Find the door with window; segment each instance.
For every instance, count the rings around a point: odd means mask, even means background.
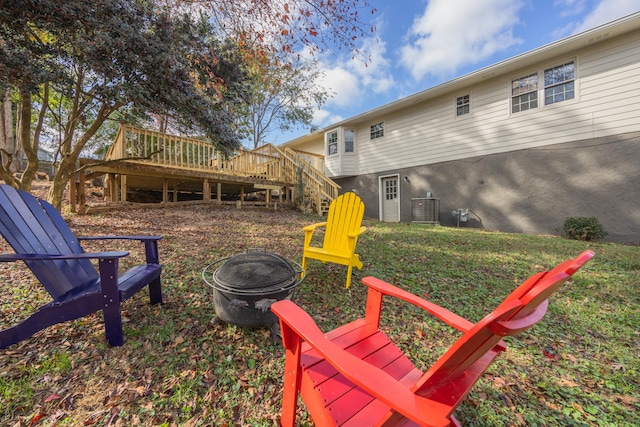
[[[399,195],[398,176],[393,176],[389,177],[384,177],[380,179],[381,220],[384,222],[399,222],[400,218],[399,205]]]

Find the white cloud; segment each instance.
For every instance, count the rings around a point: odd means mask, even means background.
[[[328,110],[324,109],[321,109],[314,112],[313,119],[313,123],[323,123],[327,124],[332,123],[336,123],[341,121],[345,118],[343,116],[335,114]]]
[[[320,83],[332,97],[328,99],[325,107],[314,114],[314,123],[321,126],[343,120],[342,116],[334,111],[350,109],[354,107],[361,107],[368,94],[377,94],[386,93],[395,86],[395,81],[390,69],[389,61],[386,57],[386,43],[380,40],[385,25],[380,19],[376,22],[377,32],[377,37],[364,38],[361,48],[372,59],[366,63],[357,59],[353,59],[349,56],[325,56],[318,59],[321,70],[324,76]],[[372,107],[367,105],[367,109]]]
[[[447,0],[430,0],[423,15],[415,19],[408,35],[410,44],[403,47],[401,51],[401,62],[418,82],[427,75],[446,77],[465,65],[475,64],[498,52],[505,50],[521,42],[513,33],[513,28],[520,23],[518,14],[525,4],[523,0],[476,0],[464,3]]]
[[[350,61],[350,68],[362,81],[363,86],[375,93],[385,93],[393,86],[395,82],[394,78],[389,69],[389,62],[386,57],[386,43],[378,38],[369,38],[364,41],[363,46],[363,50],[369,53],[370,62],[365,65],[355,61]],[[379,36],[383,30],[383,26],[381,23],[378,27]]]
[[[640,11],[640,2],[637,0],[600,0],[595,6],[592,12],[586,15],[582,22],[576,24],[571,33],[578,33],[620,18],[632,13]]]
[[[331,68],[324,68],[324,77],[321,81],[321,85],[330,93],[335,95],[326,103],[338,106],[346,106],[354,103],[361,95],[361,87],[358,77],[352,72],[344,67],[338,65]]]
[[[565,16],[569,16],[581,14],[587,7],[587,0],[554,0],[553,5],[555,10],[559,10],[559,15],[564,17]]]

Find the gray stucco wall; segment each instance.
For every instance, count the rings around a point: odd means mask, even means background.
[[[538,148],[403,169],[385,171],[380,173],[336,179],[343,191],[356,190],[365,203],[365,217],[379,219],[379,177],[399,173],[401,222],[410,222],[412,214],[411,198],[424,197],[428,191],[440,200],[440,225],[457,226],[457,219],[450,213],[460,208],[469,209],[469,221],[459,226],[501,231],[543,234],[558,234],[566,217],[596,216],[608,233],[606,241],[640,245],[640,132],[611,137],[596,138]]]

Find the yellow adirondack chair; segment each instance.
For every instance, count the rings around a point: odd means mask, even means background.
[[[326,222],[312,224],[303,228],[305,233],[302,263],[303,277],[307,269],[308,259],[314,259],[324,262],[329,262],[348,266],[346,288],[350,286],[352,270],[354,266],[360,270],[363,265],[355,251],[358,237],[367,228],[361,225],[364,213],[364,204],[354,192],[348,192],[341,195],[331,203]],[[320,227],[325,227],[325,234],[322,248],[310,246],[314,231]]]

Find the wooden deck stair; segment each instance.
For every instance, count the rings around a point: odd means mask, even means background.
[[[110,148],[104,161],[96,161],[85,166],[82,174],[107,176],[107,201],[112,202],[127,202],[127,193],[133,190],[162,192],[163,203],[177,200],[180,193],[202,194],[203,201],[216,197],[219,201],[224,197],[244,198],[247,193],[266,191],[269,199],[271,191],[277,190],[281,196],[293,201],[301,208],[321,214],[326,213],[330,202],[338,196],[339,186],[329,179],[308,160],[308,156],[290,149],[282,150],[268,143],[253,150],[242,149],[230,154],[218,150],[212,143],[194,138],[166,134],[122,124],[114,142]]]

